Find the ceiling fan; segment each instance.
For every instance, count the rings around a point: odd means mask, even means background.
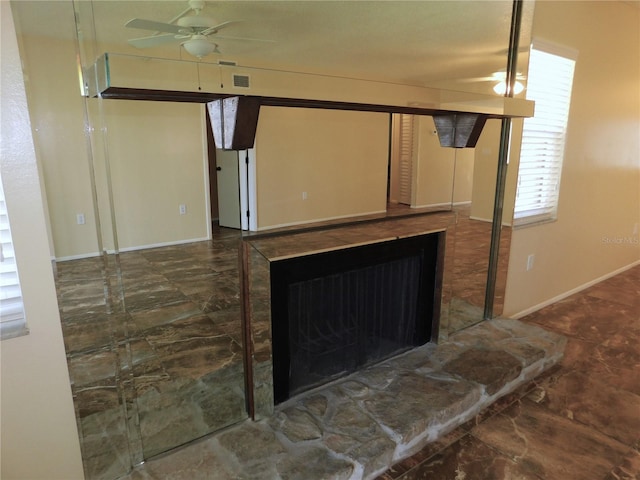
[[[154,35],[127,40],[129,44],[137,48],[148,48],[179,41],[188,53],[200,59],[201,58],[212,53],[220,53],[218,46],[210,37],[217,33],[223,28],[237,22],[231,21],[220,23],[210,17],[201,14],[205,4],[205,0],[188,0],[189,7],[167,23],[150,20],[135,18],[126,23],[124,27],[149,30],[154,31]],[[244,40],[257,41],[270,41],[250,38],[234,37],[224,37],[216,35],[216,39]]]
[[[493,82],[506,81],[506,72],[504,69],[492,73],[491,75],[480,77],[476,77],[459,79],[458,81],[464,83],[487,82],[485,81]],[[526,81],[526,76],[519,72],[517,72],[516,77],[516,81]]]
[[[491,82],[495,84],[493,88],[494,92],[498,94],[503,94],[506,89],[506,70],[501,70],[492,73],[490,76],[459,79],[456,81],[459,83]],[[519,72],[516,75],[514,87],[514,94],[520,94],[524,89],[524,84],[526,81],[526,76]]]

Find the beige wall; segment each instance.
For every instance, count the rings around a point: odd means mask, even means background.
[[[476,146],[475,167],[473,173],[473,183],[472,200],[470,214],[471,218],[486,221],[492,221],[495,195],[496,175],[498,162],[501,125],[501,121],[493,119],[487,121]]]
[[[26,85],[35,145],[39,163],[42,170],[48,201],[48,210],[55,256],[61,257],[98,252],[89,169],[84,129],[83,100],[81,96],[77,72],[75,54],[72,42],[40,38],[22,38],[22,57],[25,70],[28,74]],[[83,212],[86,222],[83,226],[76,223],[76,216]],[[44,43],[48,48],[41,48]],[[74,24],[71,20],[69,28]]]
[[[2,341],[0,345],[1,372],[0,417],[1,434],[0,475],[3,479],[54,480],[74,480],[83,478],[83,472],[67,367],[49,253],[43,205],[18,50],[9,3],[2,0],[0,4],[1,60],[1,144],[0,169],[9,212],[23,294],[25,312],[30,331],[29,335]]]
[[[205,108],[201,104],[115,100],[105,100],[104,107],[108,136],[109,159],[119,247],[123,250],[147,246],[208,238],[208,170],[206,161]],[[180,216],[179,205],[186,205],[186,214]]]
[[[416,116],[414,125],[417,141],[413,143],[418,147],[415,158],[412,194],[412,206],[417,208],[422,207],[451,204],[453,191],[456,156],[455,149],[441,147],[435,129],[433,118],[429,116]]]
[[[513,234],[504,314],[513,315],[529,311],[561,297],[571,291],[640,261],[640,242],[637,227],[640,215],[640,9],[623,2],[578,2],[546,1],[536,3],[533,30],[534,37],[578,50],[559,201],[558,220],[552,223],[515,230]],[[526,257],[531,254],[535,255],[534,268],[526,272]]]
[[[387,164],[388,158],[389,114],[297,108],[263,107],[260,112],[255,144],[258,218],[259,229],[325,219],[367,214],[386,210]],[[307,198],[303,200],[303,192],[307,193]]]
[[[194,104],[108,100],[90,99],[88,117],[95,130],[93,141],[93,163],[98,181],[96,187],[103,248],[114,248],[105,154],[109,161],[119,249],[125,249],[205,238],[209,205],[206,181],[204,108]],[[310,110],[306,109],[262,108],[258,129],[258,228],[383,211],[386,207],[386,176],[388,145],[388,114]],[[64,259],[95,254],[99,249],[97,238],[84,127],[83,104],[75,74],[75,51],[72,42],[47,40],[48,49],[41,48],[44,38],[24,37],[22,42],[29,78],[30,109],[35,122],[34,134],[45,180],[55,258]],[[86,225],[76,225],[77,213],[85,214]],[[187,215],[178,215],[179,204],[187,204]],[[101,132],[104,128],[107,133],[106,150]],[[302,201],[302,191],[308,191],[308,200]]]
[[[471,218],[484,221],[492,221],[495,201],[495,194],[502,122],[492,118],[486,124],[476,146],[474,160],[472,201],[470,214]],[[511,124],[511,136],[512,140],[509,153],[509,163],[507,167],[507,176],[505,184],[505,192],[502,221],[503,225],[512,225],[520,148],[520,141],[523,123],[521,119],[512,119]]]
[[[455,149],[455,167],[453,189],[453,201],[454,205],[459,204],[468,203],[472,201],[473,182],[473,176],[476,152],[475,148]]]
[[[109,100],[90,99],[87,118],[94,128],[93,156],[103,247],[110,250],[114,248],[106,173],[105,154],[109,157],[115,216],[120,250],[207,238],[208,198],[204,106],[195,104]],[[29,74],[27,85],[35,145],[45,184],[54,256],[59,260],[96,254],[99,250],[85,130],[84,100],[80,95],[74,44],[70,41],[23,36],[22,45],[25,67]],[[187,204],[187,215],[179,215],[179,204]],[[86,223],[78,226],[76,216],[84,213]],[[106,151],[101,133],[104,129],[107,133]]]
[[[412,193],[411,206],[415,208],[440,206],[445,207],[455,204],[467,203],[471,201],[473,182],[473,174],[475,149],[461,149],[441,148],[432,116],[414,116],[414,151],[411,192]],[[392,149],[390,196],[391,202],[397,202],[399,196],[400,166],[399,149]],[[401,139],[399,115],[395,123],[392,142],[399,146]]]
[[[435,133],[435,125],[431,116],[416,117],[417,149],[413,191],[414,193],[413,206],[417,208],[438,205],[471,203],[471,218],[491,221],[493,213],[496,175],[501,124],[499,120],[489,120],[483,130],[476,148],[454,149],[440,147],[439,139]],[[510,174],[507,186],[509,193],[506,204],[505,218],[509,219],[513,211],[513,192],[517,175],[517,166],[509,170],[515,174]],[[514,120],[517,126],[518,120]]]

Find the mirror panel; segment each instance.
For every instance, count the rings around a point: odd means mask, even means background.
[[[36,146],[45,184],[60,306],[87,478],[114,479],[139,462],[248,417],[249,392],[245,392],[244,341],[238,249],[241,238],[271,227],[292,228],[313,222],[409,212],[441,211],[458,214],[455,242],[447,239],[447,249],[455,251],[443,296],[453,307],[443,312],[445,336],[463,326],[453,323],[455,298],[470,300],[475,315],[484,281],[479,268],[469,275],[460,253],[472,247],[460,224],[492,208],[490,195],[476,202],[487,181],[476,178],[484,168],[484,151],[500,135],[487,127],[476,150],[448,150],[438,146],[431,117],[420,117],[411,128],[417,148],[410,166],[412,187],[400,210],[389,207],[388,151],[394,142],[390,115],[359,112],[308,112],[304,109],[268,108],[261,112],[256,147],[231,158],[213,148],[204,105],[81,98],[78,73],[106,51],[136,56],[136,64],[150,63],[147,56],[195,62],[177,43],[140,50],[128,45],[125,40],[154,33],[123,27],[133,17],[168,22],[188,7],[185,1],[62,1],[22,1],[12,4],[29,79],[28,92]],[[236,20],[224,33],[275,42],[220,42],[221,55],[201,58],[197,72],[206,72],[207,80],[221,80],[219,59],[250,67],[309,72],[489,94],[494,81],[490,73],[505,68],[511,5],[505,2],[219,2],[206,6],[219,21]],[[225,195],[256,216],[222,221]],[[266,325],[253,351],[268,357]],[[523,39],[530,35],[531,3],[525,3]],[[254,372],[258,380],[270,374],[266,369]],[[267,290],[256,276],[254,289]],[[314,29],[304,25],[302,20],[318,22]],[[234,180],[223,180],[230,169]],[[255,394],[268,399],[269,391]],[[237,188],[223,191],[232,182]],[[508,248],[508,234],[501,239]]]
[[[457,196],[460,187],[467,191],[466,202],[456,203],[454,208],[457,216],[454,269],[449,333],[453,333],[483,320],[491,240],[492,220],[494,204],[496,173],[501,121],[489,119],[475,148],[468,150],[456,150],[456,168],[464,169],[464,165],[473,164],[466,169],[470,183],[456,182],[454,190]]]

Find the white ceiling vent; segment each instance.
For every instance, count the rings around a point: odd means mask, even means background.
[[[250,76],[246,75],[233,74],[233,86],[237,88],[250,88]]]

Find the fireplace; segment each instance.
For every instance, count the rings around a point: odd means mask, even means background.
[[[357,291],[370,273],[376,275],[386,268],[405,278],[398,271],[415,271],[418,258],[420,276],[413,285],[421,295],[420,300],[401,289],[395,302],[416,312],[415,328],[419,341],[408,335],[410,345],[398,347],[397,353],[412,347],[414,343],[436,342],[447,339],[451,296],[451,279],[456,232],[456,214],[451,210],[367,219],[346,222],[342,219],[333,224],[328,223],[249,235],[244,237],[240,247],[243,307],[247,403],[251,419],[260,420],[273,416],[276,405],[292,394],[290,382],[289,303],[290,290],[299,297],[307,295],[316,279],[332,292]],[[396,348],[387,348],[387,330],[380,330],[379,347],[373,342],[351,360],[346,357],[346,347],[336,347],[347,363],[356,364],[357,359],[364,359],[358,369],[376,361],[369,351],[380,352],[382,356],[392,356]],[[337,367],[321,363],[322,353],[313,366],[313,378],[304,386],[293,386],[293,391],[297,393],[337,378],[343,374]],[[296,262],[306,258],[321,268],[320,274],[308,275],[312,268]],[[333,275],[351,271],[347,287],[341,286]],[[271,279],[281,268],[293,274],[292,278]],[[300,310],[303,304],[292,299],[292,311]],[[312,349],[313,344],[305,347],[313,353],[325,351],[327,347]],[[391,290],[384,287],[372,287],[373,292]],[[323,338],[332,338],[326,325]],[[408,298],[414,298],[417,303],[410,308]],[[309,302],[318,303],[317,297],[311,296]],[[343,319],[341,323],[349,325],[354,323]],[[310,375],[296,373],[296,378]],[[320,303],[334,305],[335,301]],[[411,329],[405,325],[404,334]],[[351,305],[359,305],[353,299]],[[277,372],[288,372],[283,376]],[[332,262],[325,261],[333,256]]]
[[[441,261],[444,242],[444,231],[390,240],[272,261],[270,265],[272,337],[273,347],[273,391],[275,404],[290,397],[437,338],[440,307]]]

